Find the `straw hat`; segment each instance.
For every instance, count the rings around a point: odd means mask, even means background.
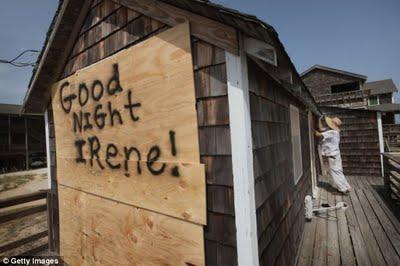
[[[342,125],[342,121],[337,117],[329,118],[331,117],[325,117],[325,121],[329,128],[333,129],[331,130],[335,130],[339,131],[339,127]]]

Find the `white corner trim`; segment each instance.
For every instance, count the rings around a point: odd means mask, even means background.
[[[253,162],[251,124],[250,113],[248,72],[246,55],[242,50],[241,56],[237,56],[228,52],[225,53],[226,60],[228,87],[229,115],[230,119],[230,132],[232,152],[232,159],[234,194],[236,232],[238,266],[259,266],[256,213]]]
[[[48,186],[49,189],[51,189],[51,162],[50,143],[49,124],[48,113],[48,109],[46,109],[45,112],[44,116],[45,120],[45,132],[46,146],[46,150],[47,168]]]
[[[384,175],[384,168],[383,157],[382,153],[384,153],[384,142],[383,133],[382,118],[382,114],[381,112],[377,112],[378,134],[379,138],[380,158],[381,162],[381,170],[382,178]]]

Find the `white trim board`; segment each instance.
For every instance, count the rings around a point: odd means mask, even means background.
[[[379,144],[380,152],[381,168],[381,172],[382,178],[384,175],[384,165],[383,160],[384,146],[383,130],[382,121],[382,114],[381,112],[377,112],[377,118],[378,130]]]
[[[259,266],[256,213],[253,162],[251,124],[250,113],[248,72],[247,65],[247,56],[242,50],[239,57],[228,52],[225,53],[227,70],[230,127],[232,154],[232,160],[234,193],[235,216],[238,266]]]
[[[46,108],[44,116],[45,122],[45,130],[46,148],[46,152],[47,168],[48,186],[49,189],[51,189],[51,157],[50,148],[50,144],[49,123],[48,114],[49,110],[47,109]]]

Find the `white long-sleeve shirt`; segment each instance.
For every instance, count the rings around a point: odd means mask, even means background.
[[[335,156],[339,154],[340,154],[339,143],[340,145],[340,134],[338,131],[334,130],[329,130],[321,133],[323,137],[320,143],[321,147],[321,151],[323,156]]]

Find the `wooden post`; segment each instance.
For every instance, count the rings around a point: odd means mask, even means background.
[[[48,247],[50,252],[54,252],[55,250],[55,248],[53,236],[53,213],[52,198],[52,194],[50,190],[49,192],[47,192],[46,202],[47,206],[47,214],[48,232]]]
[[[248,80],[247,57],[242,49],[238,56],[228,52],[225,53],[226,59],[228,87],[229,114],[230,120],[230,128],[232,152],[233,177],[236,232],[237,254],[239,266],[259,266],[258,249],[257,226],[256,217],[255,196],[253,163],[252,142]]]
[[[29,138],[28,137],[28,126],[27,119],[28,118],[24,117],[25,134],[25,151],[26,163],[26,167],[25,167],[27,171],[29,168],[29,149],[28,142]]]
[[[379,146],[380,150],[381,166],[381,174],[383,178],[384,176],[384,166],[383,162],[384,144],[383,134],[382,121],[382,116],[381,112],[377,112],[377,120],[378,128]]]
[[[11,118],[9,114],[8,116],[8,151],[12,150],[11,149]]]
[[[45,123],[45,130],[46,148],[46,152],[47,170],[48,183],[48,187],[51,191],[52,186],[51,183],[51,158],[50,147],[49,120],[48,114],[49,110],[47,108],[44,115]]]
[[[387,157],[385,156],[383,156],[384,166],[384,186],[388,193],[390,192],[390,178],[389,173],[390,175],[389,165],[389,161]]]

